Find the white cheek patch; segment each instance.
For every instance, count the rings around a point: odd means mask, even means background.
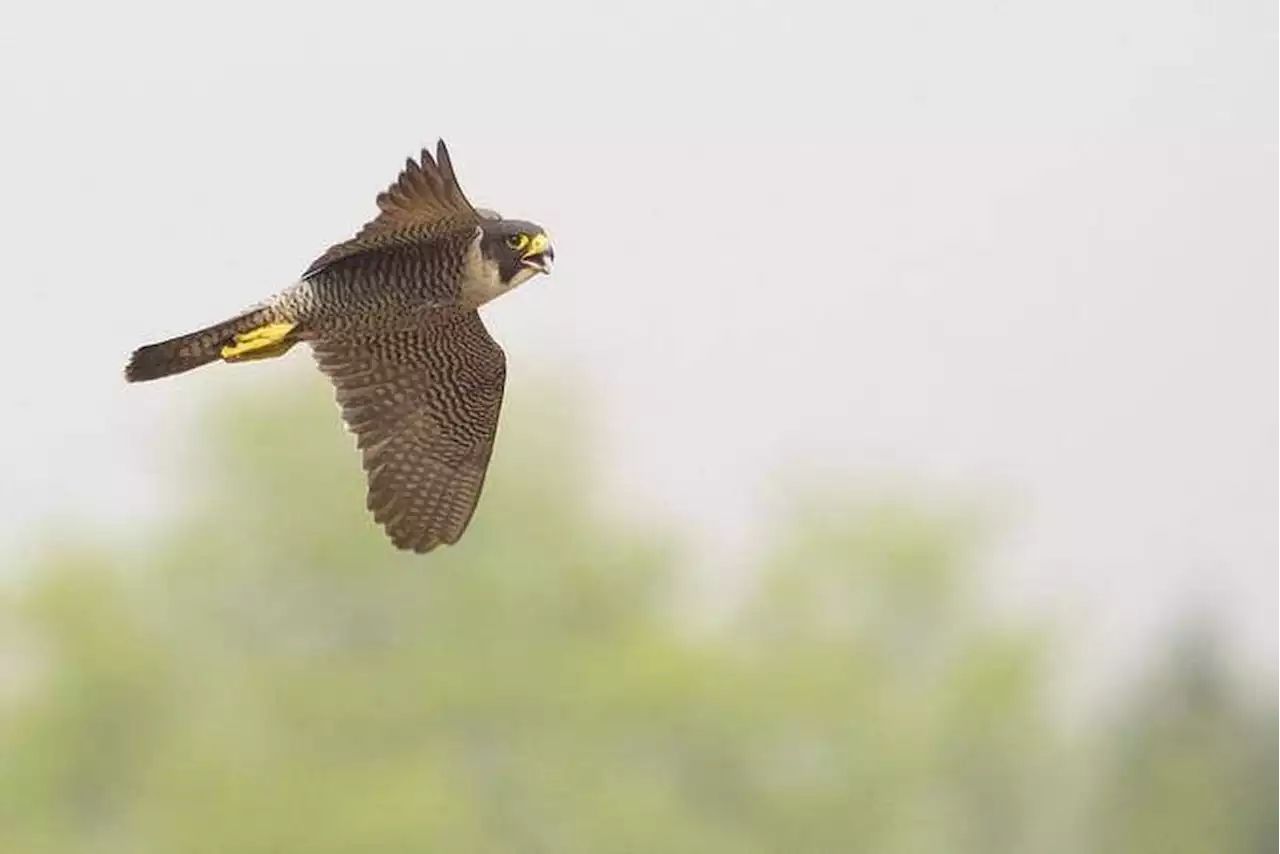
[[[465,307],[478,307],[502,294],[506,289],[502,286],[498,263],[494,260],[486,259],[480,249],[482,231],[477,227],[476,237],[468,247],[459,296]]]
[[[514,275],[509,282],[507,286],[508,290],[514,289],[536,275],[538,271],[532,268],[526,267],[521,267]]]

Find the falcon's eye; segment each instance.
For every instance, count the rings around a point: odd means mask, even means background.
[[[520,233],[507,237],[506,244],[509,248],[518,251],[522,250],[529,244],[530,240],[528,234]]]

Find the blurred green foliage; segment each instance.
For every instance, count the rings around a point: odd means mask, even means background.
[[[744,604],[714,628],[688,621],[679,590],[684,559],[674,538],[600,514],[572,399],[544,388],[535,405],[509,405],[486,494],[467,538],[426,558],[395,553],[365,515],[358,459],[320,382],[297,391],[237,400],[208,414],[210,426],[192,445],[216,449],[211,458],[192,461],[181,488],[190,506],[137,546],[68,546],[25,571],[0,602],[0,852],[12,852],[686,852],[1263,852],[1276,849],[1276,717],[1226,681],[1211,654],[1181,650],[1117,704],[1122,712],[1084,733],[1063,729],[1048,694],[1063,666],[1043,637],[998,621],[976,600],[972,526],[897,503],[813,497],[779,525]]]

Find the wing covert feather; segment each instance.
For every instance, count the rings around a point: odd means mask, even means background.
[[[425,147],[417,161],[409,157],[395,182],[377,196],[378,215],[364,225],[353,238],[333,246],[311,264],[301,278],[309,278],[342,259],[364,252],[393,246],[434,240],[446,235],[473,231],[482,218],[467,199],[460,186],[445,143],[439,140],[435,159]]]
[[[505,384],[505,357],[474,311],[415,330],[371,337],[319,339],[312,343],[318,366],[331,380],[345,423],[355,435],[368,481],[368,507],[397,547],[422,552],[459,539],[474,514],[492,452]]]

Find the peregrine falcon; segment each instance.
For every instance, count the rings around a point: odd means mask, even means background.
[[[504,391],[505,356],[483,325],[476,309],[540,273],[550,273],[555,252],[543,227],[474,208],[463,194],[444,142],[439,141],[434,159],[425,148],[417,162],[410,157],[395,183],[377,197],[378,214],[353,237],[326,250],[292,286],[224,322],[134,351],[124,373],[131,383],[182,373],[217,360],[234,363],[278,357],[300,342],[309,344],[320,370],[331,380],[343,419],[357,441],[368,483],[367,506],[396,547],[421,553],[459,540],[475,511],[491,454]]]

